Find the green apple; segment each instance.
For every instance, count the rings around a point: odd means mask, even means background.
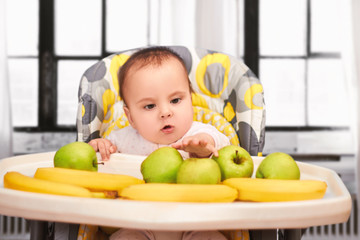
[[[220,168],[216,161],[212,159],[208,158],[189,158],[182,163],[178,171],[177,176],[177,183],[186,184],[216,184],[220,183],[221,179],[221,173]]]
[[[252,158],[248,152],[243,148],[239,146],[229,145],[222,148],[218,151],[218,157],[213,156],[213,159],[219,164],[221,172],[222,180],[230,178],[241,177],[251,177],[253,173],[253,162]]]
[[[176,178],[177,172],[180,166],[183,162],[183,159],[180,153],[175,148],[169,147],[161,147],[153,152],[145,158],[141,165],[141,171],[143,178],[146,183],[176,183]]]
[[[279,152],[275,152],[266,156],[261,162],[256,172],[256,178],[279,179],[300,179],[300,171],[298,166],[294,159],[289,155],[285,153]]]
[[[94,171],[98,171],[98,162],[95,150],[88,144],[84,142],[74,142],[67,144],[58,149],[59,150],[55,153],[54,160],[54,166],[56,167],[76,169],[83,170]]]

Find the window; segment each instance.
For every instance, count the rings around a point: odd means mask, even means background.
[[[300,0],[289,1],[283,0],[275,0],[269,1],[261,0],[259,9],[260,13],[260,71],[259,76],[263,83],[266,96],[267,116],[267,125],[274,127],[282,126],[287,127],[345,127],[349,126],[349,100],[346,93],[346,83],[343,73],[340,50],[340,31],[337,14],[338,0],[325,1],[325,0],[310,1]]]
[[[13,122],[14,126],[28,126],[33,127],[37,126],[38,117],[37,113],[38,105],[38,80],[39,76],[38,69],[38,44],[39,2],[36,0],[8,0],[6,3],[6,8],[7,38],[7,51],[10,58],[8,63],[9,67],[9,76],[11,89]],[[22,6],[20,9],[18,6]]]
[[[336,19],[338,0],[296,0],[292,1],[280,0],[254,0],[250,1],[238,0],[133,0],[7,0],[8,46],[13,116],[16,131],[75,131],[77,93],[79,81],[83,72],[96,61],[114,52],[141,46],[158,44],[169,45],[192,45],[226,52],[244,59],[245,63],[258,75],[264,86],[267,111],[267,131],[282,129],[322,129],[326,130],[348,129],[349,113],[344,74],[342,73],[338,23]]]
[[[84,71],[98,60],[115,52],[141,46],[161,44],[166,45],[185,45],[194,46],[198,45],[196,29],[202,29],[201,35],[206,40],[203,47],[213,48],[239,56],[243,44],[241,40],[242,0],[231,0],[227,1],[217,0],[206,1],[202,0],[195,1],[191,0],[138,0],[134,1],[120,0],[34,0],[30,1],[22,0],[7,0],[8,10],[8,48],[10,64],[10,76],[13,104],[13,115],[15,129],[19,131],[73,131],[75,127],[77,95],[79,81]],[[218,41],[209,41],[220,34],[225,34],[229,37],[226,41],[217,37]],[[221,21],[214,19],[212,14],[206,14],[209,6]],[[196,17],[196,10],[204,15],[201,19]],[[211,27],[215,22],[219,28],[215,32]],[[20,21],[19,15],[25,16],[26,21]],[[19,9],[19,5],[25,6]]]

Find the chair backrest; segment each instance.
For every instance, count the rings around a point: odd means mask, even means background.
[[[263,89],[259,80],[243,62],[232,56],[226,54],[205,49],[180,46],[168,46],[180,55],[184,60],[192,86],[195,92],[192,96],[194,108],[194,120],[212,124],[228,136],[232,144],[239,144],[254,156],[261,155],[264,146],[265,132],[265,109]],[[139,49],[133,49],[111,55],[101,60],[86,70],[81,79],[78,94],[79,98],[77,118],[77,140],[87,142],[94,138],[107,136],[111,131],[129,125],[123,110],[123,103],[119,95],[119,87],[117,75],[119,68],[124,64],[131,54]]]

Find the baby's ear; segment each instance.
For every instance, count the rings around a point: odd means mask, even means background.
[[[129,108],[125,106],[123,106],[123,109],[128,120],[130,125],[135,129],[136,129],[135,125],[132,119]]]

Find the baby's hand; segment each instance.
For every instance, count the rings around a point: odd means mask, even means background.
[[[101,138],[98,138],[91,140],[88,144],[94,148],[94,150],[100,152],[101,157],[103,161],[109,160],[110,154],[114,153],[117,151],[117,147],[111,143],[108,139]]]
[[[208,157],[212,154],[216,157],[218,157],[218,152],[216,148],[215,147],[215,143],[212,137],[209,135],[205,133],[200,133],[193,136],[186,137],[181,141],[179,141],[171,145],[173,147],[179,150],[183,150],[189,153],[191,157],[196,157],[203,158]]]

